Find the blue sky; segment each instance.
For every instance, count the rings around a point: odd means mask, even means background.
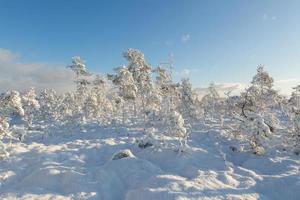
[[[18,62],[27,63],[44,63],[61,67],[68,64],[72,56],[79,55],[87,62],[87,67],[94,71],[105,73],[110,72],[112,68],[126,63],[121,54],[128,48],[137,48],[144,52],[148,62],[154,66],[168,59],[169,55],[173,53],[177,79],[187,75],[196,86],[207,86],[211,80],[217,83],[240,83],[247,84],[253,75],[258,64],[265,64],[267,69],[274,78],[279,81],[281,88],[286,88],[299,83],[300,73],[300,0],[205,0],[116,0],[104,1],[88,0],[84,1],[40,0],[0,0],[0,48],[19,55]]]

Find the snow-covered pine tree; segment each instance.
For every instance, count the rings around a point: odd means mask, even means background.
[[[156,80],[156,86],[162,88],[165,86],[170,84],[171,82],[171,76],[168,74],[166,69],[160,66],[156,68],[155,71],[157,73]]]
[[[73,111],[73,115],[75,118],[80,120],[80,122],[84,124],[86,121],[85,116],[82,109],[84,105],[85,101],[89,94],[89,88],[90,82],[88,79],[89,75],[90,77],[91,75],[87,70],[85,63],[79,56],[76,56],[72,58],[72,64],[66,68],[70,68],[75,74],[77,79],[75,81],[76,85],[75,106],[76,109]]]
[[[179,110],[185,120],[185,122],[191,125],[197,120],[199,115],[197,112],[197,96],[194,92],[192,88],[192,86],[189,80],[190,79],[182,79],[181,85],[180,86],[180,90],[181,98]]]
[[[4,138],[8,137],[9,138],[13,137],[10,130],[9,129],[9,123],[10,123],[8,119],[11,118],[19,117],[23,117],[25,112],[24,111],[22,105],[21,98],[19,92],[15,91],[9,91],[0,95],[0,157],[3,158],[7,157],[9,154],[6,150],[4,143],[2,142]],[[22,135],[18,139],[22,140]]]
[[[212,81],[209,86],[207,90],[208,90],[208,93],[202,98],[201,103],[201,107],[203,110],[204,116],[204,120],[210,122],[217,122],[222,120],[220,117],[218,109],[222,109],[219,107],[221,107],[220,103],[221,101],[220,96],[217,91],[216,88],[215,84]]]
[[[300,154],[300,110],[294,110],[293,124],[292,135],[291,134],[292,144],[293,145],[292,147],[294,152],[298,155]]]
[[[90,92],[88,96],[86,98],[82,108],[82,111],[85,118],[88,122],[94,122],[92,121],[96,120],[100,113],[100,106],[98,104],[96,93],[92,92]]]
[[[154,71],[157,73],[156,82],[156,89],[162,100],[161,102],[160,109],[160,119],[167,118],[171,110],[178,110],[180,102],[180,98],[181,96],[179,88],[180,88],[180,84],[176,83],[173,83],[171,77],[163,67],[159,67]]]
[[[30,88],[29,90],[24,92],[22,96],[22,102],[23,108],[25,112],[24,119],[25,120],[27,124],[26,124],[28,128],[32,128],[32,124],[35,117],[38,113],[38,111],[40,107],[39,101],[37,100],[37,96],[35,92],[34,88]]]
[[[82,76],[86,76],[89,75],[89,74],[86,68],[86,65],[85,65],[83,60],[78,56],[74,56],[73,58],[72,56],[72,64],[66,68],[70,68],[76,75],[77,76],[76,79],[78,79]]]
[[[132,74],[126,66],[122,66],[122,67],[115,68],[115,71],[118,73],[115,75],[108,75],[108,79],[113,81],[112,82],[112,83],[117,86],[119,91],[119,95],[121,98],[120,103],[124,103],[121,105],[123,105],[122,122],[124,126],[125,122],[126,120],[127,122],[126,107],[125,103],[135,104],[134,103],[134,102],[137,96],[137,88],[134,82],[133,76]]]
[[[252,113],[250,115],[253,120],[248,120],[244,121],[247,122],[241,125],[242,129],[241,129],[246,135],[245,139],[249,142],[251,149],[253,153],[258,155],[262,155],[265,153],[266,149],[268,146],[268,141],[272,135],[270,128],[265,122],[263,117],[259,114],[256,114]]]
[[[162,98],[161,94],[157,88],[154,88],[150,95],[148,99],[148,104],[147,102],[146,109],[147,121],[148,121],[150,125],[154,123],[156,123],[157,120],[159,120],[159,114],[161,107]]]
[[[241,139],[241,134],[239,128],[240,123],[244,120],[240,113],[240,111],[237,105],[240,101],[240,96],[233,96],[231,95],[231,91],[229,91],[225,93],[224,106],[224,119],[226,119],[226,123],[224,123],[223,130],[224,136],[227,137],[235,139]]]
[[[175,138],[179,141],[178,151],[181,152],[182,152],[186,151],[187,147],[188,147],[187,142],[189,134],[189,131],[186,126],[183,118],[181,114],[178,112],[174,110],[171,110],[171,113],[170,111],[167,119],[166,119],[168,126],[168,133],[167,131],[168,136]]]
[[[78,109],[76,105],[76,98],[74,93],[66,92],[68,93],[64,93],[61,98],[61,102],[59,105],[59,118],[63,123],[64,124],[73,123],[74,119],[74,115],[76,114]]]
[[[93,81],[92,82],[92,87],[93,85],[92,91],[97,95],[101,96],[106,95],[107,91],[107,84],[105,80],[101,76],[97,74]]]
[[[11,90],[13,91],[9,91],[3,94],[1,94],[1,99],[0,101],[2,105],[1,106],[1,113],[5,113],[6,116],[11,114],[23,117],[25,113],[23,108],[22,101],[21,97],[19,92],[17,91]]]
[[[146,118],[148,113],[149,115],[149,110],[147,109],[147,105],[149,105],[150,101],[149,102],[153,89],[153,85],[151,76],[152,74],[152,67],[145,61],[144,54],[138,50],[134,49],[129,49],[123,54],[128,63],[128,67],[127,65],[128,71],[132,73],[132,78],[133,76],[134,83],[137,89],[137,97],[134,102],[135,109],[135,115],[137,114],[136,109],[137,107],[141,107],[140,113],[144,123],[146,123]]]
[[[156,79],[155,86],[157,94],[160,98],[161,100],[159,104],[159,115],[160,121],[164,116],[168,115],[167,114],[170,110],[170,96],[168,95],[170,86],[172,81],[171,82],[171,77],[167,72],[167,70],[160,66],[159,66],[155,69],[156,75],[157,73]]]
[[[299,85],[295,87],[294,86],[292,94],[289,100],[289,105],[294,108],[296,109],[300,109],[300,85]]]
[[[9,125],[9,124],[6,117],[4,117],[0,116],[0,160],[8,157],[9,155],[5,147],[5,144],[2,142],[4,138],[8,136],[9,134],[10,136]]]
[[[112,119],[113,107],[111,100],[108,97],[109,92],[108,90],[110,89],[105,79],[99,75],[96,75],[96,76],[93,82],[92,81],[93,87],[91,93],[95,95],[97,99],[98,109],[99,111],[96,117],[98,122],[103,125],[109,124],[110,123]]]
[[[250,143],[252,149],[255,153],[259,154],[265,151],[265,148],[271,143],[267,144],[267,140],[271,141],[279,121],[276,114],[275,109],[279,102],[280,98],[277,92],[273,88],[273,79],[264,69],[264,65],[259,65],[257,68],[257,72],[252,81],[250,87],[245,90],[241,95],[240,101],[237,105],[240,110],[240,113],[242,118],[240,127],[245,136]]]
[[[53,89],[45,89],[40,93],[39,98],[40,109],[39,110],[40,120],[44,121],[46,123],[53,123],[60,119],[60,113],[59,108],[61,101],[61,99],[59,95],[57,95],[56,91]]]
[[[293,88],[294,90],[288,102],[288,108],[289,126],[287,130],[288,130],[288,143],[291,144],[294,152],[299,155],[300,153],[300,85],[297,86]]]

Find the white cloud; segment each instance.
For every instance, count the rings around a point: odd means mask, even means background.
[[[286,95],[289,96],[293,90],[293,86],[294,87],[300,84],[300,79],[298,78],[289,78],[291,79],[286,79],[278,80],[274,82],[274,88],[278,90],[280,94]]]
[[[185,78],[189,78],[192,74],[200,72],[198,71],[200,70],[193,68],[195,69],[184,68],[178,71],[176,69],[174,73],[175,74],[175,78],[180,79]]]
[[[216,83],[215,85],[216,89],[219,94],[219,95],[224,96],[226,92],[231,91],[231,95],[238,95],[248,87],[249,85],[242,83]],[[274,82],[274,89],[278,90],[279,94],[286,95],[284,96],[288,96],[291,94],[292,90],[292,88],[300,84],[300,79],[294,78],[289,78],[291,79],[286,79],[278,80]],[[198,87],[194,89],[201,98],[208,93],[208,87]]]
[[[173,44],[173,42],[171,41],[166,41],[163,43],[167,46],[172,46]]]
[[[18,58],[20,56],[18,56],[15,54],[14,54],[10,51],[9,50],[0,48],[0,63],[7,63],[12,62]]]
[[[263,17],[262,18],[264,21],[268,19],[268,15],[267,14],[263,14]]]
[[[269,15],[265,13],[264,15],[263,13],[262,20],[264,21],[273,20],[273,21],[277,19],[277,17],[273,15],[274,16],[269,16]]]
[[[190,34],[184,34],[183,36],[182,34],[181,41],[183,43],[187,43],[190,39],[190,37],[191,39]]]
[[[218,84],[214,84],[216,85],[216,89],[219,91],[224,93],[225,92],[231,91],[240,92],[246,88],[246,85],[242,83],[222,83]]]
[[[74,74],[63,66],[52,65],[45,63],[20,63],[19,56],[15,54],[8,50],[0,48],[0,72],[1,70],[0,79],[0,93],[12,89],[22,91],[31,87],[35,87],[39,91],[45,88],[51,88],[55,89],[59,92],[63,92],[73,90],[74,86],[73,79],[74,81]]]
[[[239,95],[246,87],[246,85],[242,83],[217,83],[216,82],[215,87],[220,96],[225,96],[225,93],[231,91],[231,95]],[[208,87],[197,87],[199,88],[195,88],[195,90],[200,97],[202,97],[208,93]]]
[[[300,79],[294,78],[290,78],[292,79],[284,79],[275,81],[275,85],[277,83],[290,83],[299,82],[300,80]]]
[[[183,69],[180,73],[181,76],[184,77],[188,77],[190,75],[191,71],[188,69]]]

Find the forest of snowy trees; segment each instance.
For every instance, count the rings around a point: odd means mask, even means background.
[[[292,152],[298,155],[300,151],[300,85],[295,87],[290,97],[281,96],[273,87],[273,79],[262,65],[258,66],[249,87],[237,96],[231,95],[231,93],[219,94],[214,84],[210,84],[207,94],[201,98],[195,92],[189,80],[184,78],[180,83],[174,83],[170,72],[161,66],[155,68],[147,63],[142,52],[134,49],[128,49],[123,55],[127,61],[127,65],[115,68],[113,74],[109,74],[105,77],[89,72],[83,60],[79,57],[74,57],[68,68],[76,74],[76,91],[59,94],[54,89],[46,89],[38,93],[32,87],[27,91],[8,91],[0,95],[0,156],[5,159],[9,154],[4,145],[3,141],[16,142],[21,142],[26,139],[28,130],[38,130],[43,133],[43,138],[54,137],[61,126],[71,133],[73,128],[80,128],[84,133],[86,124],[95,124],[105,127],[116,127],[120,129],[134,126],[143,129],[144,137],[136,138],[137,144],[140,148],[145,148],[158,145],[162,148],[171,148],[180,153],[189,150],[189,135],[196,126],[205,129],[217,127],[220,131],[220,136],[236,142],[236,146],[231,147],[231,151],[246,152],[262,155],[271,150],[283,152]],[[172,138],[175,142],[171,146],[163,144],[166,138]]]

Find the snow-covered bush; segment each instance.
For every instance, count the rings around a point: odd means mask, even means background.
[[[270,128],[265,122],[263,118],[260,114],[252,114],[250,119],[246,119],[244,120],[248,120],[241,124],[240,129],[243,135],[242,138],[250,144],[251,151],[255,154],[260,155],[264,154],[266,150],[267,147],[268,149],[268,141],[272,134],[270,130]]]
[[[183,118],[181,114],[178,112],[174,110],[172,110],[169,114],[168,118],[166,119],[168,126],[168,130],[167,135],[175,138],[179,141],[179,145],[178,150],[180,152],[186,151],[187,147],[188,147],[187,142],[189,134],[189,131],[186,126]]]
[[[147,128],[144,130],[144,134],[145,134],[143,138],[138,140],[137,141],[139,147],[142,148],[146,148],[154,145],[155,141],[157,140],[156,135],[155,135],[157,131],[154,127],[149,127],[151,128]]]
[[[7,151],[6,150],[5,146],[2,142],[4,138],[9,138],[14,137],[9,129],[10,125],[9,124],[9,118],[19,117],[23,117],[25,112],[24,111],[22,105],[21,98],[19,92],[15,91],[9,91],[0,95],[0,157],[6,157],[9,155]]]
[[[8,124],[7,118],[3,117],[0,116],[0,160],[4,158],[8,157],[8,152],[6,150],[5,146],[2,141],[4,138],[10,135],[9,126],[9,122]]]

